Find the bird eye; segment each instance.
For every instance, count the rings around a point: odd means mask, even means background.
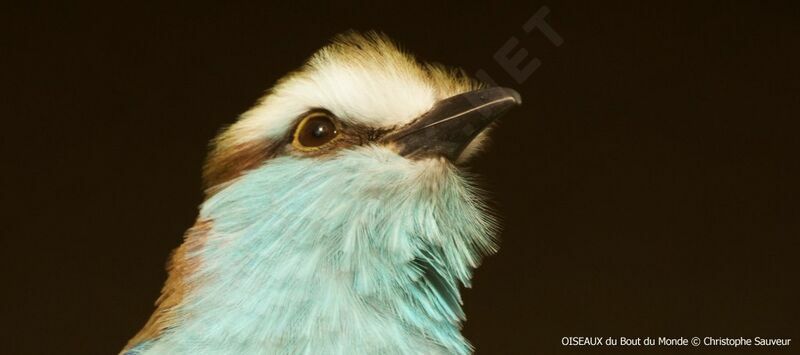
[[[294,134],[293,145],[297,148],[305,151],[317,149],[333,140],[339,133],[336,124],[330,116],[324,113],[316,112],[304,117],[297,127]]]

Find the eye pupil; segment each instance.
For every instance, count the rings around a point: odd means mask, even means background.
[[[323,114],[312,114],[302,120],[297,129],[294,142],[295,146],[302,149],[319,147],[331,141],[338,134],[337,127],[330,116]]]
[[[329,134],[329,128],[327,125],[321,124],[317,124],[314,128],[312,133],[315,137],[320,138],[324,137],[325,135]]]

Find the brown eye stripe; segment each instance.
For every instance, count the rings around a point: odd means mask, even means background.
[[[203,182],[205,190],[205,198],[209,198],[233,180],[241,176],[249,170],[257,168],[268,160],[286,154],[294,154],[305,157],[319,157],[329,155],[348,147],[369,144],[388,131],[359,125],[349,125],[342,122],[335,121],[337,134],[331,141],[315,148],[297,148],[294,142],[299,122],[294,131],[287,133],[284,137],[274,140],[254,140],[249,142],[232,145],[222,144],[218,141],[207,157],[203,173]],[[332,115],[325,110],[308,112],[303,118],[314,115]]]
[[[262,164],[266,160],[276,155],[279,144],[271,143],[267,141],[254,141],[247,143],[223,148],[219,147],[215,148],[209,155],[204,167],[203,176],[204,186],[206,190],[206,197],[210,197],[223,184],[238,177],[244,172],[257,167]]]

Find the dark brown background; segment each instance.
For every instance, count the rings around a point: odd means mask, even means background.
[[[793,337],[794,345],[779,352],[798,352],[798,167],[798,121],[800,91],[798,6],[754,2],[652,5],[542,1],[470,4],[432,1],[400,8],[362,4],[292,4],[297,7],[265,3],[258,6],[184,4],[159,6],[82,4],[2,5],[3,189],[1,242],[3,353],[116,353],[147,319],[165,276],[164,261],[193,221],[201,198],[200,169],[208,141],[222,125],[230,123],[279,77],[299,65],[334,34],[350,28],[383,30],[423,59],[461,66],[471,73],[483,68],[499,83],[521,91],[525,104],[501,123],[490,150],[474,162],[504,220],[503,249],[477,271],[473,289],[465,291],[466,334],[481,353],[592,353],[595,349],[561,347],[562,336],[670,336]],[[491,57],[513,35],[543,64],[528,81],[518,86]],[[539,33],[524,34],[520,26],[544,4],[552,10],[547,20],[566,41],[556,48]],[[717,352],[721,350],[648,349],[652,352]]]

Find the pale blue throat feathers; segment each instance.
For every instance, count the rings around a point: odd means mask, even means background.
[[[365,146],[341,151],[332,156],[311,158],[287,155],[269,160],[262,166],[248,172],[205,202],[199,216],[214,223],[199,254],[201,265],[187,282],[196,282],[197,289],[187,295],[177,311],[181,321],[154,340],[133,349],[131,353],[152,354],[467,354],[472,348],[460,333],[462,319],[459,285],[469,285],[471,274],[483,255],[494,252],[493,223],[468,179],[455,167],[442,159],[409,160],[385,147]]]

